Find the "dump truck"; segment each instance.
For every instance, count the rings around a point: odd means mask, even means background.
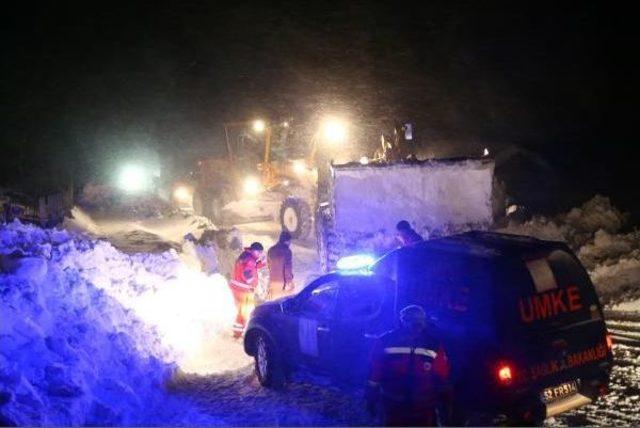
[[[494,161],[487,157],[475,158],[436,159],[370,163],[366,165],[355,162],[332,166],[325,196],[319,195],[316,218],[316,231],[321,262],[325,271],[334,269],[338,260],[343,256],[364,253],[380,255],[398,246],[395,236],[395,226],[401,220],[406,220],[425,238],[449,235],[470,230],[485,230],[490,227],[499,208],[494,196]]]

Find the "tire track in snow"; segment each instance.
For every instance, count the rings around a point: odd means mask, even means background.
[[[175,378],[169,388],[175,394],[184,396],[196,404],[200,411],[221,421],[221,425],[234,426],[371,426],[373,422],[366,412],[362,396],[360,392],[346,391],[334,386],[319,385],[302,382],[291,382],[282,390],[272,390],[261,387],[255,376],[252,365],[239,370],[218,375],[205,376],[189,375],[181,375]]]

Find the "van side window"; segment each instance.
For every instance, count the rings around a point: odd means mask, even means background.
[[[554,289],[558,287],[553,273],[546,258],[539,258],[531,260],[525,261],[526,266],[534,283],[536,292],[540,293]]]
[[[340,296],[340,313],[341,319],[345,320],[364,321],[376,317],[382,309],[383,299],[383,291],[380,285],[361,280],[357,283],[351,283],[347,282],[341,285]]]
[[[321,285],[314,289],[303,303],[300,308],[301,311],[308,314],[320,314],[327,317],[331,316],[335,309],[337,300],[338,288],[336,280]]]

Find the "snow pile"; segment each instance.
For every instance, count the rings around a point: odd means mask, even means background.
[[[114,249],[109,243],[59,230],[46,230],[16,222],[0,227],[0,309],[2,316],[0,327],[0,422],[4,425],[11,422],[21,425],[146,425],[174,420],[177,425],[193,419],[198,424],[207,422],[198,415],[185,415],[184,404],[166,396],[163,385],[179,365],[185,371],[196,371],[194,364],[199,348],[213,341],[232,324],[234,312],[233,300],[224,278],[218,275],[209,276],[188,269],[175,252],[129,256]]]
[[[70,211],[70,216],[64,218],[63,226],[67,230],[78,232],[86,232],[98,236],[102,234],[103,232],[98,224],[97,225],[90,215],[79,207],[75,206]]]
[[[627,221],[627,216],[611,205],[610,200],[606,197],[597,195],[578,208],[574,208],[567,213],[551,218],[536,216],[524,223],[511,222],[508,226],[500,231],[532,236],[542,239],[565,241],[570,245],[589,272],[592,279],[604,302],[623,300],[640,296],[640,231],[636,230],[626,233],[621,232]]]
[[[335,166],[333,170],[332,194],[335,228],[341,233],[368,233],[380,229],[393,231],[398,221],[407,219],[420,233],[437,234],[447,234],[443,231],[464,229],[469,225],[488,227],[492,222],[493,162],[481,160],[466,160],[462,161],[441,161],[364,166],[358,165]]]
[[[156,195],[148,192],[136,194],[128,194],[123,192],[112,186],[97,184],[87,184],[83,189],[79,199],[82,207],[104,213],[121,214],[125,214],[130,216],[153,217],[160,218],[176,211],[169,202],[164,200]]]
[[[488,229],[493,222],[493,207],[494,163],[487,159],[465,159],[364,165],[356,164],[336,165],[332,166],[329,205],[322,209],[320,254],[325,269],[333,269],[337,260],[342,256],[364,251],[381,254],[396,246],[395,227],[400,220],[407,220],[417,232],[426,238],[448,235],[474,229]]]
[[[71,210],[70,215],[64,219],[63,225],[65,229],[76,232],[86,233],[95,237],[107,238],[116,248],[127,253],[135,253],[146,252],[161,253],[173,249],[180,250],[182,242],[186,234],[191,234],[197,238],[206,233],[215,233],[219,230],[211,221],[204,217],[175,212],[161,218],[137,218],[126,215],[110,213],[103,213],[74,206]]]

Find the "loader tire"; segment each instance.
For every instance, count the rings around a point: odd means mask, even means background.
[[[223,216],[224,199],[219,196],[215,196],[207,193],[195,192],[193,199],[194,214],[208,218],[211,221],[218,226],[223,224],[224,217]]]
[[[215,225],[220,226],[224,224],[223,208],[225,204],[222,198],[213,198],[210,204],[210,213],[209,218]]]
[[[203,208],[203,204],[202,193],[196,190],[194,193],[193,198],[193,208],[194,214],[200,216],[204,216]]]
[[[289,197],[282,203],[280,211],[280,219],[282,230],[287,231],[296,239],[305,239],[310,236],[312,225],[312,221],[311,210],[308,204],[304,201],[300,199]]]

